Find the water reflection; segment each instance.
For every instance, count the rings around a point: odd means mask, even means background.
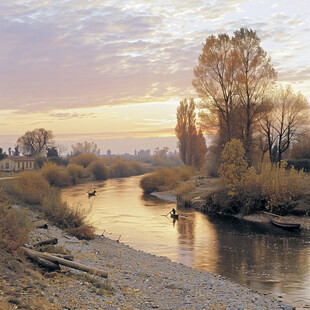
[[[270,293],[276,296],[283,296],[283,300],[300,309],[310,303],[310,238],[300,233],[288,232],[274,226],[265,224],[254,224],[232,218],[213,216],[208,216],[190,209],[177,209],[180,214],[179,220],[175,221],[166,215],[176,204],[163,201],[151,195],[143,195],[138,185],[140,177],[133,178],[108,180],[104,182],[77,186],[63,190],[63,198],[73,205],[77,204],[90,209],[89,218],[95,226],[98,234],[103,232],[109,237],[116,240],[121,236],[120,241],[138,249],[158,255],[166,256],[174,260],[198,269],[220,274],[237,282],[245,284],[253,289]],[[100,195],[88,198],[87,194],[88,188],[95,188]]]

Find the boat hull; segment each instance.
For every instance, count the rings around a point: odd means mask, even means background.
[[[284,229],[291,230],[299,229],[301,225],[298,223],[289,223],[289,222],[287,223],[279,221],[273,219],[271,220],[272,224],[276,226]]]

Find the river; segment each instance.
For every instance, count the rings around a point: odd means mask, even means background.
[[[161,200],[151,195],[144,195],[139,186],[140,176],[121,179],[110,179],[106,181],[84,184],[64,189],[62,193],[63,199],[67,201],[70,206],[83,208],[88,214],[88,219],[95,227],[97,233],[129,245],[134,248],[160,256],[165,256],[174,261],[202,270],[221,275],[258,291],[270,294],[299,309],[310,309],[310,235],[302,232],[288,232],[268,224],[256,224],[228,217],[211,216],[191,209],[177,209],[181,215],[177,222],[165,215],[177,204]],[[96,188],[98,195],[88,198],[87,191],[91,188]]]

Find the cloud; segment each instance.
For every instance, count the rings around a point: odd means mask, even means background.
[[[295,59],[303,58],[308,50],[309,35],[305,14],[301,10],[296,12],[280,4],[269,12],[266,8],[268,0],[261,1],[231,0],[205,1],[201,0],[187,1],[174,0],[170,1],[125,1],[116,0],[112,2],[91,0],[87,1],[77,0],[46,0],[42,1],[26,0],[1,2],[0,33],[1,54],[0,59],[0,83],[1,109],[14,109],[21,113],[49,112],[54,109],[138,104],[145,102],[164,101],[174,98],[194,97],[195,93],[191,85],[193,67],[197,64],[197,58],[201,51],[202,44],[208,35],[224,32],[232,32],[242,26],[251,27],[257,30],[264,46],[278,68],[285,67],[283,74],[295,67],[299,70],[302,64]],[[56,117],[63,120],[75,117],[65,112]],[[264,10],[264,19],[255,17],[255,11]],[[76,115],[76,117],[88,117],[89,115]],[[247,8],[252,4],[251,13]]]

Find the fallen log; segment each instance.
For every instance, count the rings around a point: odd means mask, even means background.
[[[65,254],[48,253],[47,253],[45,254],[49,254],[60,258],[66,259],[64,260],[74,261],[74,257],[73,255]]]
[[[54,270],[60,270],[60,268],[59,264],[52,262],[43,258],[41,258],[34,254],[29,251],[25,251],[26,255],[31,259],[40,265],[47,268]]]
[[[29,253],[36,256],[50,261],[56,263],[72,268],[87,272],[96,275],[106,278],[108,277],[108,273],[105,271],[87,266],[82,264],[66,260],[62,258],[58,257],[45,253],[43,253],[36,251],[28,249],[29,248],[22,247],[22,248],[28,256]]]
[[[33,242],[33,246],[39,246],[52,244],[53,245],[58,243],[58,239],[56,238],[53,238],[49,239],[41,241],[34,243]]]

